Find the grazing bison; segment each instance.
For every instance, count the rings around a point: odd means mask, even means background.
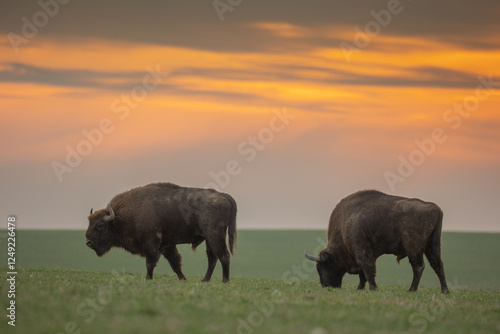
[[[306,258],[315,262],[322,286],[340,288],[344,274],[359,274],[360,281],[358,289],[364,289],[367,280],[371,290],[377,290],[375,279],[376,270],[375,263],[377,258],[383,254],[396,254],[398,262],[407,256],[413,269],[413,280],[409,291],[417,291],[420,279],[425,266],[423,258],[424,253],[439,279],[442,293],[449,293],[440,254],[440,240],[443,214],[441,210],[436,204],[414,199],[393,196],[371,190],[366,190],[355,193],[345,198],[336,206],[331,215],[329,225],[327,247],[315,257],[305,253]]]
[[[187,280],[181,269],[181,257],[175,245],[191,243],[193,251],[205,240],[208,260],[208,269],[202,282],[209,282],[218,259],[222,263],[223,282],[229,282],[230,255],[226,245],[226,231],[229,235],[229,248],[232,255],[236,240],[236,203],[230,195],[207,189],[188,188],[168,183],[158,183],[136,188],[118,195],[113,198],[106,209],[102,209],[90,214],[88,218],[89,224],[86,234],[86,244],[95,251],[98,256],[102,256],[113,247],[121,247],[133,254],[138,254],[146,258],[147,275],[145,279],[152,279],[154,269],[161,255],[165,257],[180,280]]]

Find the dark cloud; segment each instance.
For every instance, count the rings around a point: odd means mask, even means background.
[[[102,79],[123,79],[132,82],[140,82],[145,72],[111,73],[90,71],[88,70],[58,70],[45,68],[19,63],[7,63],[4,70],[0,71],[0,82],[27,83],[34,83],[58,86],[81,87],[97,87],[107,89],[123,89],[126,85],[118,84],[110,84],[98,83]]]
[[[281,82],[285,81],[304,82],[312,82],[310,78],[301,75],[301,71],[315,72],[322,74],[331,75],[331,80],[327,77],[322,79],[314,79],[315,84],[324,84],[332,86],[345,85],[357,86],[364,85],[406,87],[437,87],[474,88],[477,84],[477,76],[470,73],[436,67],[418,67],[405,69],[406,75],[373,75],[354,73],[345,70],[307,66],[279,65],[275,65],[271,68],[264,68],[259,71],[249,68],[249,70],[217,68],[206,69],[193,67],[174,70],[169,75],[169,79],[156,89],[164,94],[192,97],[221,98],[233,100],[252,100],[256,101],[261,98],[253,93],[238,93],[231,91],[212,90],[208,87],[201,89],[175,84],[175,79],[195,76],[206,79],[240,81],[260,81]],[[19,63],[7,63],[4,70],[0,72],[0,82],[25,83],[33,83],[46,85],[70,87],[84,87],[98,89],[122,91],[129,91],[142,82],[145,72],[104,72],[70,69],[50,69]],[[312,106],[307,102],[307,108]],[[314,110],[324,110],[321,107]]]
[[[28,65],[20,63],[5,63],[6,70],[0,71],[0,82],[23,83],[33,83],[53,86],[76,87],[84,87],[89,88],[120,91],[124,92],[132,90],[136,86],[141,85],[144,76],[144,72],[101,72],[71,69],[57,70]],[[184,88],[173,83],[165,82],[155,90],[168,94],[172,94],[191,97],[196,96],[205,96],[213,98],[236,99],[256,99],[258,97],[250,93],[245,93],[223,92],[212,90],[208,87],[202,90],[198,89]],[[186,70],[176,71],[169,74],[170,79],[185,75],[203,75],[208,73],[203,70],[192,69],[194,70]],[[108,83],[102,79],[121,79],[124,83]],[[222,77],[213,72],[213,77]]]
[[[415,67],[407,70],[407,74],[396,76],[385,75],[381,76],[359,75],[347,75],[344,79],[335,81],[332,83],[342,83],[346,85],[370,85],[383,86],[406,87],[418,87],[463,88],[474,88],[477,84],[477,76],[470,73],[442,68],[436,67]]]
[[[84,38],[97,38],[215,50],[248,51],[267,50],[278,44],[293,47],[298,41],[287,41],[258,29],[253,24],[259,22],[283,22],[305,27],[340,26],[364,29],[367,23],[374,20],[373,12],[380,13],[387,10],[389,0],[335,1],[284,1],[244,0],[231,11],[225,12],[221,21],[212,1],[185,0],[181,1],[105,1],[90,0],[86,1],[71,1],[65,5],[60,5],[56,14],[49,18],[47,23],[37,33],[46,36],[59,36],[73,39]],[[381,28],[381,33],[404,36],[414,36],[458,43],[470,48],[494,48],[496,43],[478,40],[477,36],[489,36],[499,32],[500,1],[486,0],[481,2],[444,0],[439,2],[401,0],[396,14],[391,14],[387,25]],[[37,2],[18,1],[14,2],[2,2],[0,11],[4,16],[0,22],[0,31],[5,34],[11,32],[21,35],[24,17],[31,21],[36,14],[43,10]],[[341,41],[318,37],[308,40],[309,45],[337,45]]]

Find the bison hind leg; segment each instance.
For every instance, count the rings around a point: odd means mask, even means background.
[[[448,289],[444,271],[444,266],[440,254],[440,248],[436,248],[428,245],[426,249],[425,254],[431,266],[435,272],[439,279],[441,287],[441,292],[445,294],[449,293],[449,289]]]
[[[217,260],[217,259],[221,262],[223,275],[222,283],[229,283],[229,277],[230,255],[224,237],[217,239],[206,240],[207,249],[208,265],[209,265],[203,282],[208,282],[210,279],[214,270]]]
[[[229,283],[229,273],[230,259],[230,255],[228,249],[227,251],[227,247],[225,247],[223,255],[220,256],[219,259],[221,263],[223,271],[223,278],[222,282],[225,283]]]
[[[409,261],[412,267],[413,271],[413,278],[411,286],[408,291],[417,291],[421,277],[425,267],[425,264],[423,258],[423,254],[415,254],[409,256]]]
[[[207,271],[204,278],[203,278],[202,282],[209,282],[213,273],[214,270],[217,262],[217,258],[215,254],[213,252],[210,246],[207,241],[206,246],[206,252],[208,260],[208,266]]]

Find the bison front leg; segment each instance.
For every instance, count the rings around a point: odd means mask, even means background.
[[[366,282],[367,280],[363,272],[361,272],[359,273],[359,277],[360,281],[359,284],[357,288],[359,290],[364,290],[365,288]]]
[[[368,265],[363,269],[364,273],[364,274],[369,284],[370,291],[371,290],[378,290],[378,287],[375,281],[376,269],[374,264],[370,264],[372,265]]]
[[[378,289],[377,285],[375,281],[376,271],[375,260],[372,255],[368,251],[358,257],[358,265],[362,268],[362,272],[364,279],[368,281],[370,290],[376,290]],[[362,280],[361,273],[360,276],[360,285],[361,287]],[[363,286],[364,288],[364,283]]]
[[[163,252],[164,257],[167,259],[172,269],[177,275],[180,281],[181,280],[187,280],[181,269],[182,262],[182,258],[175,245],[174,246],[170,246],[165,248]]]
[[[160,256],[159,252],[147,255],[146,256],[146,267],[147,269],[146,280],[151,280],[153,277],[153,273],[154,269],[156,266]]]

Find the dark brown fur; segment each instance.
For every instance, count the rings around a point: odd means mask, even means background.
[[[443,264],[441,260],[440,249],[440,240],[443,214],[441,210],[436,204],[413,199],[388,195],[377,191],[368,190],[358,192],[345,198],[336,206],[331,215],[329,225],[327,246],[316,259],[321,284],[325,287],[341,287],[343,277],[346,273],[359,275],[360,281],[358,289],[364,289],[367,280],[372,291],[378,288],[375,282],[376,269],[375,264],[377,258],[383,254],[395,254],[398,262],[408,256],[414,274],[410,291],[416,291],[425,266],[423,256],[425,254],[440,281],[442,293],[448,293]]]
[[[193,250],[205,240],[208,260],[208,268],[203,281],[209,282],[218,259],[221,263],[223,272],[223,282],[229,282],[229,275],[230,255],[226,243],[226,232],[229,236],[229,248],[232,255],[236,240],[236,204],[233,198],[229,195],[210,189],[187,188],[168,183],[158,183],[136,188],[118,195],[111,200],[110,205],[115,215],[113,221],[105,222],[105,217],[110,215],[110,209],[102,209],[90,214],[88,218],[89,226],[86,233],[87,245],[94,250],[98,256],[102,256],[113,247],[120,247],[133,254],[137,254],[146,258],[147,274],[145,279],[152,279],[154,269],[161,255],[165,257],[181,281],[186,279],[181,269],[181,257],[175,245],[188,243],[192,245]]]

